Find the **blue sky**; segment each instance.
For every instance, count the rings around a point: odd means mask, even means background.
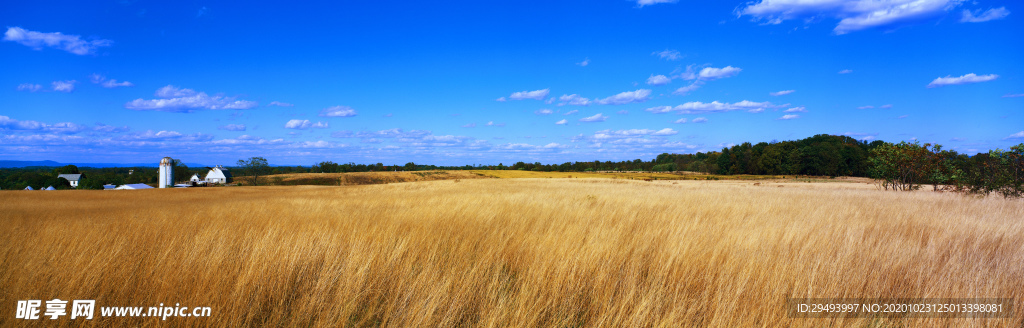
[[[0,159],[72,162],[155,163],[164,155],[206,165],[229,164],[250,156],[265,156],[273,164],[308,165],[321,161],[397,164],[409,162],[447,165],[649,159],[662,152],[681,153],[716,150],[733,143],[799,139],[821,133],[849,135],[864,140],[933,142],[969,154],[1024,143],[1024,26],[1019,2],[938,0],[558,1],[337,2],[328,4],[188,1],[167,5],[127,0],[107,2],[7,2],[0,6],[0,61],[5,63],[0,79]]]

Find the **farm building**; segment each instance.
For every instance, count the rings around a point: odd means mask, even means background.
[[[57,190],[52,186],[48,186],[47,188],[41,190]]]
[[[224,184],[231,181],[231,175],[229,170],[219,165],[210,170],[205,177],[205,181],[208,183]]]
[[[191,178],[190,177],[189,182],[196,184],[202,183],[204,180],[200,178],[198,174],[193,174]]]
[[[36,190],[30,186],[28,186],[23,190]]]
[[[148,189],[152,189],[154,188],[148,185],[139,183],[140,184],[127,184],[116,187],[114,190],[131,190]]]
[[[60,174],[59,173],[58,178],[63,178],[69,181],[70,185],[74,188],[77,188],[82,175],[80,174]]]

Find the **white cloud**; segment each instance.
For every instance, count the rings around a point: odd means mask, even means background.
[[[596,103],[604,105],[619,105],[637,102],[643,102],[649,99],[651,92],[649,89],[639,89],[635,91],[623,92],[616,95],[595,101]]]
[[[670,128],[665,128],[660,130],[644,129],[608,130],[597,131],[591,139],[598,140],[616,139],[643,136],[669,136],[678,134],[678,131]]]
[[[856,108],[858,109],[873,109],[874,107],[875,106],[868,105],[866,106],[862,106]]]
[[[727,66],[723,68],[706,67],[699,72],[698,77],[702,80],[707,80],[707,81],[730,77],[735,76],[740,73],[742,69],[730,66]]]
[[[686,95],[691,92],[699,88],[701,84],[700,85],[699,81],[694,81],[696,82],[689,84],[691,85],[684,86],[677,89],[673,92],[673,94],[678,95]]]
[[[42,86],[38,84],[24,83],[19,85],[16,89],[16,90],[21,91],[25,91],[34,92],[39,91],[42,87]]]
[[[72,92],[75,88],[75,84],[78,82],[74,80],[68,80],[64,81],[52,81],[53,91],[68,92]]]
[[[44,46],[62,50],[79,55],[93,54],[98,48],[112,45],[113,41],[100,39],[94,40],[82,40],[80,36],[76,35],[68,35],[57,32],[48,33],[26,30],[20,27],[9,27],[6,32],[3,39],[5,41],[13,41],[32,48],[35,50],[41,50]]]
[[[787,95],[795,92],[795,90],[781,90],[783,91],[771,92],[770,95],[773,96],[778,96]]]
[[[844,34],[865,29],[877,27],[893,27],[942,15],[960,5],[964,0],[761,0],[756,2],[752,2],[737,11],[739,15],[748,15],[771,24],[779,24],[785,20],[800,19],[807,21],[812,21],[821,17],[830,17],[840,20],[833,31],[837,34]]]
[[[1004,140],[1011,139],[1024,139],[1024,131],[1022,131],[1017,133],[1016,133],[1004,138]]]
[[[787,114],[780,117],[779,116],[778,120],[787,120],[796,119],[800,117],[799,115],[793,114]]]
[[[534,112],[537,115],[549,115],[553,113],[553,111],[549,109],[540,109]]]
[[[494,123],[493,121],[489,121],[486,125],[487,126],[504,127],[505,125],[505,123]]]
[[[587,106],[591,104],[591,100],[587,98],[582,97],[576,94],[570,95],[563,95],[558,98],[559,102],[558,106],[570,105],[579,106]]]
[[[1024,97],[1024,94],[1007,94],[1001,97],[1005,98],[1011,98]]]
[[[324,109],[320,111],[319,116],[324,117],[351,117],[357,115],[356,111],[350,107],[346,106],[332,106]]]
[[[666,113],[674,111],[684,114],[695,114],[715,112],[722,112],[738,110],[745,110],[753,112],[760,112],[767,108],[775,108],[780,107],[768,102],[755,102],[744,100],[736,103],[723,103],[716,101],[710,103],[696,102],[688,102],[674,107],[670,106],[659,106],[646,109],[648,111],[654,113]]]
[[[690,122],[695,123],[705,123],[709,121],[705,118],[703,117],[699,117],[694,119]]]
[[[476,124],[474,123],[470,123],[468,124],[460,126],[463,128],[472,128],[476,127]]]
[[[679,124],[687,123],[687,118],[681,118],[677,120],[672,123]]]
[[[554,124],[559,125],[565,125],[569,122],[565,119],[563,119],[558,121]]]
[[[666,50],[661,51],[652,53],[652,55],[656,55],[660,57],[661,59],[672,60],[677,60],[682,58],[682,56],[679,51],[666,49]]]
[[[130,130],[129,126],[118,127],[104,124],[100,123],[96,123],[96,126],[92,129],[95,131],[107,133],[126,132]]]
[[[582,62],[576,63],[576,65],[583,67],[585,67],[589,65],[589,58],[585,58]]]
[[[629,114],[629,111],[625,110],[621,110],[617,112],[616,113],[620,115],[625,115]]]
[[[576,110],[573,110],[569,111],[563,114],[564,115],[566,116],[578,113],[580,111]]]
[[[246,126],[243,124],[227,124],[229,125],[220,126],[217,128],[221,130],[234,131],[246,131]]]
[[[319,122],[314,123],[308,120],[292,119],[285,123],[285,128],[292,129],[300,129],[298,130],[313,128],[327,128],[329,127],[328,123],[324,122]]]
[[[250,109],[259,105],[256,101],[237,100],[233,97],[218,96],[210,96],[203,92],[197,92],[191,89],[179,88],[172,85],[169,85],[158,89],[154,95],[163,99],[156,99],[146,100],[140,98],[127,103],[123,106],[128,109],[163,111],[169,112],[188,113],[198,109],[220,110],[227,109]]]
[[[887,104],[885,105],[879,106],[879,108],[884,109],[888,109],[893,107],[893,105],[891,104]]]
[[[954,77],[950,76],[937,78],[926,86],[929,88],[939,87],[949,85],[956,85],[972,83],[977,83],[991,81],[997,79],[999,75],[993,74],[979,76],[973,73],[970,73],[959,77]]]
[[[645,6],[657,4],[662,3],[674,3],[678,0],[636,0],[637,4],[638,5],[636,6],[641,8]]]
[[[587,117],[579,119],[580,122],[605,122],[608,117],[601,114],[603,113],[599,113],[592,116]]]
[[[85,130],[86,127],[74,123],[64,122],[49,124],[37,121],[27,120],[21,120],[13,119],[7,116],[0,115],[0,130],[15,130],[40,131],[63,134],[73,134]]]
[[[117,139],[126,140],[165,140],[188,141],[211,141],[213,136],[201,133],[189,134],[185,134],[175,131],[167,131],[163,130],[156,132],[148,130],[143,133],[133,133],[121,136]]]
[[[495,100],[495,101],[502,102],[504,102],[508,100],[504,97],[500,97],[496,99]]]
[[[996,8],[990,9],[976,16],[969,10],[963,10],[962,15],[960,22],[965,22],[976,23],[989,21],[1001,19],[1007,17],[1010,13],[1005,7]]]
[[[527,99],[542,100],[550,93],[549,89],[540,89],[542,90],[514,92],[507,99],[514,100],[523,100]]]
[[[853,72],[853,71],[849,69],[845,69],[840,71],[839,70],[838,74],[849,74]]]
[[[665,136],[678,134],[678,132],[670,128],[665,128],[651,133],[651,135],[656,136]]]
[[[671,82],[671,79],[664,75],[654,75],[652,74],[645,82],[649,85],[663,85],[667,84]]]
[[[294,104],[276,101],[273,101],[266,106],[270,106],[289,107],[293,107],[294,105]]]
[[[796,107],[790,108],[782,112],[789,113],[802,112],[806,112],[806,108],[802,106],[798,107]]]
[[[128,81],[119,82],[115,79],[108,79],[104,76],[99,74],[93,74],[89,77],[91,77],[91,82],[95,84],[99,84],[105,88],[130,87],[135,85]]]

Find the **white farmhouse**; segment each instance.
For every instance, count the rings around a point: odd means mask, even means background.
[[[206,175],[205,180],[207,183],[224,184],[230,182],[231,176],[229,170],[219,165],[210,170]]]
[[[202,183],[204,180],[201,179],[198,174],[193,174],[191,178],[190,177],[189,182],[197,184]]]
[[[79,182],[81,178],[81,174],[60,174],[59,173],[58,178],[63,178],[69,181],[70,185],[74,188],[78,188]]]

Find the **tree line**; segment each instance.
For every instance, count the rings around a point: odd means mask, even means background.
[[[574,162],[551,164],[517,162],[513,164],[446,166],[424,165],[411,162],[401,165],[338,163],[323,161],[310,166],[270,166],[264,157],[253,157],[239,161],[232,169],[257,183],[257,176],[292,173],[328,173],[476,169],[575,172],[609,171],[624,172],[666,172],[685,171],[723,175],[786,175],[871,177],[878,180],[882,188],[889,190],[915,190],[930,184],[933,188],[976,194],[996,193],[1009,197],[1021,197],[1024,193],[1024,142],[1007,150],[998,149],[972,156],[945,149],[940,145],[900,142],[860,141],[850,137],[822,134],[799,140],[776,142],[744,143],[724,148],[718,151],[677,154],[664,153],[649,161],[642,160]],[[83,174],[79,189],[102,189],[102,184],[157,183],[158,171],[153,167],[130,168],[79,168],[69,165],[59,168],[37,167],[0,170],[0,189],[22,189],[26,186],[41,188],[52,185],[57,189],[71,189],[64,179],[57,178],[58,174],[69,173]],[[176,159],[172,162],[176,181],[185,181],[193,174],[204,176],[208,168],[195,171]]]

